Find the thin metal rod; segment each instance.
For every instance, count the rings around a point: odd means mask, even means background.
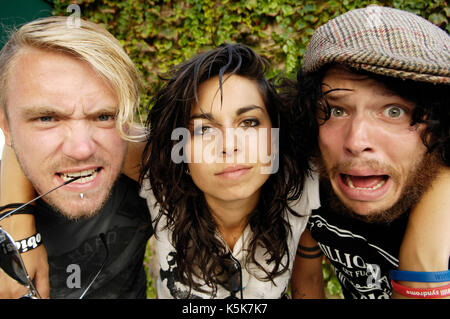
[[[82,177],[80,176],[76,177],[75,177],[68,181],[67,181],[53,189],[52,189],[45,193],[33,199],[26,203],[11,211],[0,217],[0,221],[9,216],[15,212],[30,204],[53,191],[74,181]]]

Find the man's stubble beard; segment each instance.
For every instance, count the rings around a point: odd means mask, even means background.
[[[72,214],[64,210],[50,197],[44,201],[56,212],[64,216],[68,219],[73,221],[77,221],[83,219],[88,219],[95,216],[100,212],[111,197],[112,191],[116,182],[117,182],[118,178],[117,177],[108,190],[101,203],[95,209],[85,210],[80,213]],[[81,201],[87,201],[90,199],[85,195]],[[95,197],[95,195],[92,196]]]
[[[314,158],[313,162],[319,173],[320,177],[320,191],[321,201],[334,212],[360,220],[367,223],[389,223],[393,221],[409,210],[417,204],[422,196],[428,189],[443,165],[441,160],[434,153],[430,154],[426,153],[421,160],[415,167],[415,169],[411,170],[397,202],[389,208],[371,212],[366,215],[362,215],[355,212],[346,206],[339,198],[334,191],[330,181],[330,177],[320,156]]]
[[[113,181],[109,186],[109,188],[100,204],[95,207],[95,209],[91,209],[88,211],[83,211],[76,214],[73,214],[64,209],[63,204],[58,204],[62,201],[53,199],[54,196],[59,196],[51,193],[41,198],[44,202],[48,205],[56,212],[64,216],[70,220],[74,220],[87,219],[93,217],[101,211],[110,198],[114,187],[118,180],[125,162],[125,157],[124,155],[120,168]],[[22,156],[21,152],[18,152],[14,145],[13,141],[11,141],[11,147],[16,154],[17,159],[20,166],[25,176],[30,182],[37,193],[40,195],[50,190],[48,189],[43,189],[39,184],[35,182],[25,164],[21,160]],[[86,195],[81,201],[89,200]],[[97,194],[92,194],[88,196],[95,198]],[[70,200],[69,198],[65,198],[62,202],[65,200]],[[55,192],[59,192],[56,189]]]

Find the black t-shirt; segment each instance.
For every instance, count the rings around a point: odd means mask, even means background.
[[[390,298],[392,290],[388,272],[398,268],[398,259],[400,248],[407,224],[409,213],[405,213],[391,223],[367,223],[330,211],[325,207],[313,211],[307,226],[312,236],[318,243],[322,251],[330,261],[341,284],[345,298],[370,299],[385,299]]]
[[[45,202],[39,201],[37,205],[36,223],[38,231],[40,232],[48,254],[50,273],[50,298],[79,298],[100,268],[106,256],[106,250],[99,235],[104,232],[109,252],[109,256],[104,268],[84,298],[146,298],[146,277],[143,265],[143,261],[147,242],[153,233],[149,211],[145,200],[139,196],[139,184],[126,176],[121,175],[112,190],[110,198],[100,212],[93,217],[72,221],[51,209]]]

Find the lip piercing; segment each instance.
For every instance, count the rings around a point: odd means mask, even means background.
[[[84,194],[82,193],[80,193],[80,198],[83,199],[84,198]]]

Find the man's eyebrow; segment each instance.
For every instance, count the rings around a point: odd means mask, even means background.
[[[113,106],[109,107],[104,107],[92,110],[91,112],[87,112],[87,115],[92,115],[109,114],[114,114],[118,113],[118,107],[116,106]]]
[[[329,94],[331,93],[345,91],[353,91],[352,89],[340,88],[330,88],[332,87],[325,83],[322,83],[322,86],[325,86],[331,89],[328,90],[323,92],[323,96],[324,96],[328,95],[326,99],[339,99],[341,95],[337,94]],[[387,97],[396,96],[397,94],[388,88],[386,87],[376,87],[378,88],[374,88],[374,91],[378,93],[379,95]]]
[[[326,83],[322,83],[322,86],[325,86],[331,89],[328,90],[323,92],[322,95],[328,99],[330,99],[335,100],[340,98],[341,96],[339,93],[343,91],[345,92],[349,92],[353,91],[352,89],[340,88],[332,88],[328,85]],[[338,92],[337,93],[339,94],[332,94],[334,93]]]
[[[388,97],[395,96],[399,96],[395,92],[386,87],[380,87],[375,90],[375,91],[382,96]]]
[[[34,117],[53,116],[68,117],[73,113],[71,112],[65,112],[58,108],[50,106],[30,106],[22,110],[22,114],[26,117]],[[106,114],[116,114],[118,109],[117,106],[106,106],[108,107],[94,108],[91,112],[87,112],[87,116]]]
[[[34,117],[53,116],[57,115],[62,116],[68,116],[69,114],[50,106],[29,106],[31,107],[27,107],[22,110],[22,114],[26,117]]]

